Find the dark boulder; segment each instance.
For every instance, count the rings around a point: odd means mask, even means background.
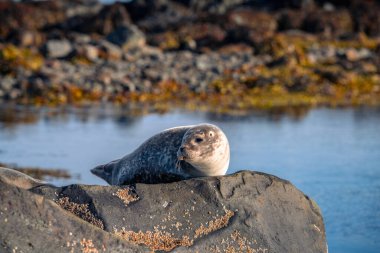
[[[168,0],[137,0],[133,1],[130,1],[124,4],[127,10],[130,14],[133,21],[134,22],[136,22],[151,16],[160,11],[167,9],[169,4],[170,4]]]
[[[277,22],[275,18],[270,13],[263,11],[258,11],[253,9],[245,8],[239,8],[228,13],[226,19],[227,21],[225,26],[228,33],[228,40],[235,42],[245,42],[249,44],[255,44],[261,42],[267,38],[272,37],[277,28]]]
[[[107,40],[116,45],[124,49],[128,49],[134,47],[142,47],[146,44],[146,39],[144,33],[139,30],[137,26],[133,25],[128,25],[130,26],[121,26],[107,36]]]
[[[15,1],[0,1],[0,37],[6,38],[8,40],[12,40],[14,39],[12,35],[17,35],[17,31],[21,29],[35,31],[44,27],[55,24],[61,22],[65,19],[65,15],[58,1],[50,1],[27,3],[19,3]]]
[[[284,9],[280,11],[279,12],[277,16],[278,16],[277,23],[278,21],[278,29],[279,31],[288,30],[300,30],[302,27],[303,20],[304,20],[307,13],[301,10],[288,9]]]
[[[106,35],[114,31],[117,27],[131,24],[131,20],[129,14],[126,9],[123,5],[119,3],[114,3],[116,4],[102,6],[98,12],[88,12],[80,15],[76,15],[69,18],[62,24],[63,28],[69,31],[77,31],[83,33],[95,33],[103,35]]]
[[[140,20],[136,23],[144,32],[148,33],[154,33],[163,32],[169,30],[175,29],[182,26],[184,24],[196,22],[196,15],[187,8],[180,4],[179,4],[173,2],[169,2],[159,8],[153,13],[145,18]]]
[[[120,60],[122,57],[122,53],[123,55],[122,49],[118,46],[105,40],[102,40],[98,42],[99,50],[98,55],[103,58],[110,60]]]
[[[318,33],[326,35],[329,37],[334,37],[343,35],[351,33],[353,30],[353,24],[352,19],[349,12],[345,9],[333,11],[329,11],[321,9],[314,9],[312,12],[308,12],[303,21],[302,28],[305,31],[312,33]]]
[[[263,173],[244,171],[227,176],[199,178],[167,184],[138,184],[134,186],[105,186],[71,185],[63,187],[56,187],[49,185],[38,185],[28,190],[19,186],[25,185],[25,181],[14,180],[23,176],[19,174],[7,180],[1,180],[10,175],[5,175],[0,173],[0,209],[1,215],[0,246],[1,252],[11,252],[15,249],[26,252],[68,252],[72,250],[76,252],[103,252],[146,252],[150,251],[199,252],[327,252],[325,233],[322,216],[316,203],[297,189],[290,182]]]
[[[364,33],[370,36],[380,36],[380,1],[367,1],[353,0],[350,9],[352,17],[354,21],[354,25],[355,31]]]
[[[188,6],[194,11],[200,13],[200,12],[216,14],[224,14],[229,10],[237,6],[241,5],[246,1],[240,0],[227,0],[217,1],[209,0],[205,0],[203,1],[191,1],[186,5]],[[186,1],[177,1],[180,2],[188,2]]]

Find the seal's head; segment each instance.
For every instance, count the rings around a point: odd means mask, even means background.
[[[177,165],[181,168],[181,160],[193,166],[197,170],[188,171],[195,176],[211,176],[224,175],[228,168],[230,157],[229,143],[223,131],[216,126],[211,124],[200,124],[188,129],[183,137],[181,145],[177,153],[178,162]]]

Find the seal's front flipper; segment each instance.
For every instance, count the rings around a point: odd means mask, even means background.
[[[95,168],[91,169],[91,172],[95,175],[103,179],[109,183],[110,184],[112,184],[112,177],[114,168],[116,164],[119,160],[115,160],[107,164],[96,166]]]

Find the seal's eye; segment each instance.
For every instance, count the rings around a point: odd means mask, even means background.
[[[196,138],[195,141],[196,143],[200,143],[204,141],[203,140],[202,138]]]

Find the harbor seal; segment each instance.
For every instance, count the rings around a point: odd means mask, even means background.
[[[200,124],[198,125],[184,126],[167,129],[151,137],[133,152],[120,159],[111,162],[107,164],[98,166],[92,169],[91,172],[105,180],[112,185],[124,185],[136,183],[163,183],[172,182],[195,177],[225,175],[229,165],[230,155],[230,150],[228,140],[226,136],[221,129],[214,125],[210,124]]]

